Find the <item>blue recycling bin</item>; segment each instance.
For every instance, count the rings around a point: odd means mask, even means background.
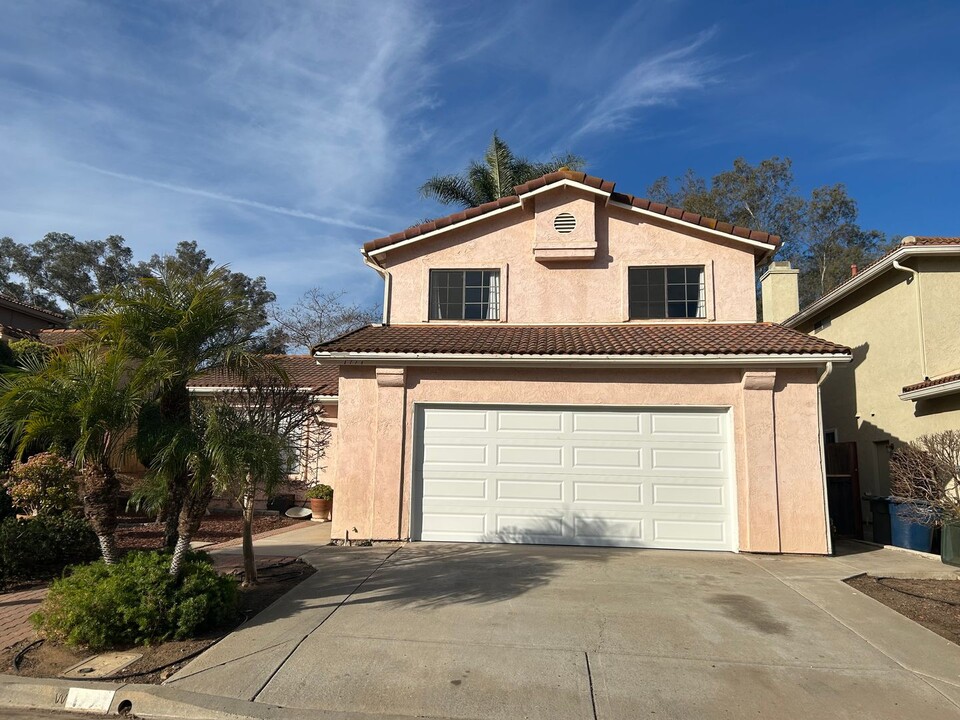
[[[933,511],[929,510],[929,518],[918,517],[917,508],[894,498],[889,499],[891,541],[894,546],[925,552],[932,552],[934,521],[935,517]],[[925,523],[921,520],[929,520]]]

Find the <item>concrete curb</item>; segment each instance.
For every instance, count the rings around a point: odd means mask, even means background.
[[[374,720],[412,720],[406,716],[334,712],[312,709],[290,708],[198,693],[165,686],[142,684],[119,684],[32,678],[0,674],[0,708],[60,712],[65,711],[146,718],[178,718],[193,720]]]

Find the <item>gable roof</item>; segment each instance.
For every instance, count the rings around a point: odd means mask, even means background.
[[[364,243],[363,253],[373,255],[380,254],[395,245],[433,236],[493,214],[522,207],[524,199],[554,186],[569,185],[606,197],[608,204],[654,216],[661,216],[665,219],[695,229],[699,229],[749,243],[761,250],[763,256],[770,254],[780,243],[780,237],[763,231],[753,230],[624,193],[615,192],[615,183],[581,172],[559,170],[515,187],[515,194],[489,203],[467,209]]]
[[[907,236],[895,247],[879,258],[797,313],[783,321],[783,326],[796,327],[831,307],[838,301],[892,268],[894,263],[911,256],[919,255],[960,254],[960,237],[920,236]]]
[[[23,302],[7,294],[0,293],[0,306],[6,307],[16,311],[36,317],[57,325],[65,325],[69,319],[65,315]]]
[[[517,325],[495,324],[465,325],[374,325],[365,327],[313,348],[317,358],[359,359],[363,355],[400,356],[407,360],[435,359],[449,356],[460,362],[467,356],[488,357],[493,356],[515,360],[543,358],[613,359],[644,358],[652,360],[685,358],[700,362],[722,356],[794,356],[798,359],[829,356],[842,361],[849,359],[851,352],[849,348],[771,323],[698,323],[690,324],[552,325]]]
[[[312,355],[274,355],[264,356],[276,363],[287,375],[291,384],[317,395],[328,397],[336,397],[338,393],[339,375],[336,367],[319,366]],[[188,381],[188,388],[195,390],[202,388],[236,388],[241,381],[236,374],[224,368],[214,368]]]

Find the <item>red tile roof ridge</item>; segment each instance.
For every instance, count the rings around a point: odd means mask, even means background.
[[[636,196],[614,191],[615,183],[580,171],[558,170],[514,187],[515,194],[477,206],[461,210],[446,216],[413,226],[402,231],[363,243],[364,252],[372,252],[406,240],[410,240],[507,207],[520,206],[521,196],[563,180],[569,180],[596,190],[607,195],[616,202],[718,232],[775,246],[780,244],[780,237],[764,231],[745,228]]]

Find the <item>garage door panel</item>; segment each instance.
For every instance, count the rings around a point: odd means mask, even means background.
[[[564,463],[564,446],[527,444],[519,445],[498,445],[496,456],[498,466],[525,466],[541,468],[561,468]]]
[[[480,407],[445,413],[425,407],[418,425],[418,516],[413,525],[422,540],[564,544],[728,550],[735,548],[735,528],[728,428],[724,412],[675,409],[498,408]],[[464,417],[472,413],[483,420]]]
[[[592,434],[599,433],[604,435],[617,434],[626,434],[634,436],[641,432],[641,413],[617,412],[572,412],[573,428],[574,434]]]
[[[701,484],[680,485],[673,483],[653,483],[652,499],[654,506],[662,507],[671,506],[690,506],[704,508],[718,508],[726,511],[724,488],[720,486],[712,486]]]
[[[452,466],[467,465],[487,465],[488,446],[484,444],[443,444],[433,443],[424,449],[423,461],[425,465],[448,465]]]
[[[642,451],[638,448],[612,447],[573,447],[573,465],[574,469],[589,468],[625,468],[638,469],[642,467]]]
[[[526,480],[496,480],[497,493],[497,500],[516,501],[534,500],[532,501],[549,500],[560,502],[564,501],[564,491],[563,482],[555,479],[545,480],[526,479]]]
[[[519,432],[548,433],[563,433],[563,413],[557,412],[499,411],[497,415],[497,429],[502,432],[511,433]]]
[[[639,505],[643,503],[643,487],[641,483],[579,481],[573,480],[573,504],[588,503],[592,504],[603,503],[634,505]]]
[[[665,413],[652,412],[650,416],[650,437],[657,440],[668,439],[677,439],[681,441],[688,441],[692,439],[709,442],[722,440],[723,430],[722,416],[716,413]]]

